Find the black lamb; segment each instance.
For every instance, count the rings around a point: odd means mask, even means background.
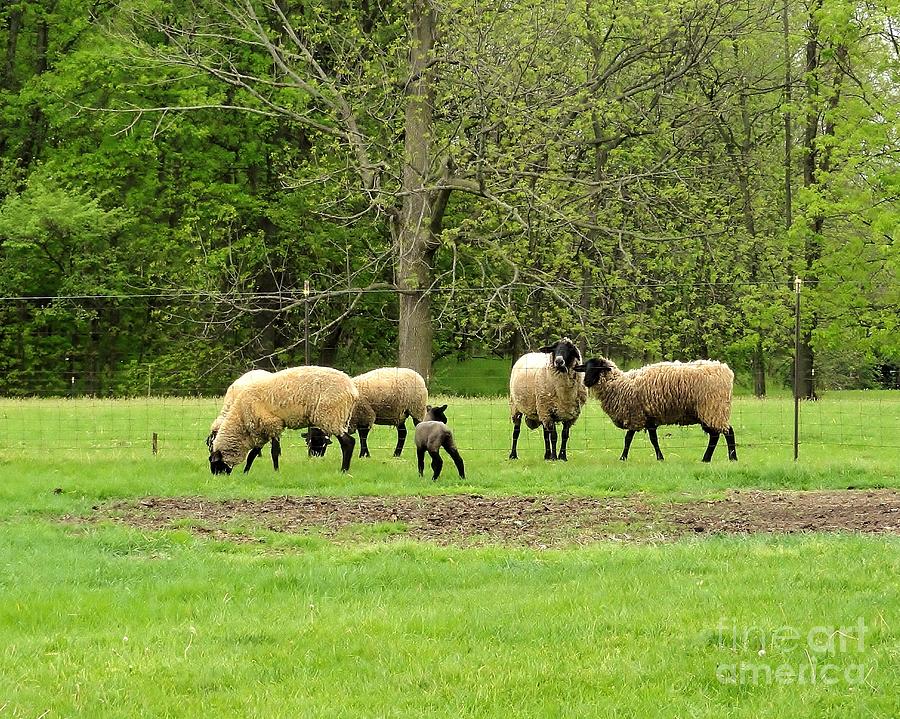
[[[447,404],[437,407],[427,406],[424,420],[416,426],[414,437],[417,453],[417,463],[419,476],[423,476],[424,468],[424,458],[426,450],[430,455],[433,474],[432,481],[437,480],[441,473],[443,462],[439,450],[443,447],[452,459],[457,469],[461,479],[465,479],[465,473],[464,464],[456,445],[451,431],[447,426],[447,419],[445,413]]]

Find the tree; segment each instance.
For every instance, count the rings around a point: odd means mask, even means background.
[[[714,25],[728,4],[678,9],[670,18],[666,3],[651,0],[636,8],[586,8],[574,14],[561,5],[482,8],[462,2],[438,6],[426,0],[356,9],[344,4],[296,7],[274,0],[201,0],[170,6],[166,14],[130,8],[131,40],[142,58],[173,70],[202,71],[230,88],[222,100],[162,108],[134,107],[136,113],[215,106],[242,109],[262,116],[287,118],[308,130],[314,144],[327,149],[326,169],[331,181],[346,182],[345,215],[384,217],[390,229],[394,274],[390,286],[399,293],[398,361],[430,376],[433,338],[432,297],[440,279],[435,272],[443,243],[461,239],[460,228],[445,227],[453,195],[470,195],[473,212],[496,231],[484,241],[521,234],[526,243],[507,243],[508,278],[539,280],[551,297],[578,312],[567,290],[555,289],[556,282],[583,284],[584,270],[575,263],[558,266],[559,256],[571,256],[572,241],[583,246],[600,225],[584,221],[582,213],[614,179],[596,181],[598,158],[651,131],[646,117],[721,38]],[[149,40],[134,28],[150,26],[164,41]],[[583,175],[587,149],[593,149],[594,166]],[[622,115],[622,106],[633,108],[633,117]],[[547,252],[534,251],[550,237]],[[648,162],[650,175],[660,171]],[[656,22],[644,22],[649,11]]]

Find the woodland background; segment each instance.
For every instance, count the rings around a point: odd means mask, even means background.
[[[708,356],[726,360],[758,395],[790,381],[793,352],[793,277],[803,277],[802,395],[827,387],[896,386],[900,351],[900,143],[900,6],[897,1],[782,0],[408,1],[171,0],[29,0],[3,3],[0,15],[0,394],[70,391],[136,393],[147,385],[148,368],[184,388],[220,389],[244,369],[303,363],[308,315],[310,362],[360,369],[398,362],[429,375],[437,358],[508,357],[564,334],[625,364]]]

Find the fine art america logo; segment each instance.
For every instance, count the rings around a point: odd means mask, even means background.
[[[756,627],[740,627],[733,621],[721,618],[717,626],[718,646],[736,654],[749,655],[753,658],[717,665],[716,678],[721,684],[756,685],[820,684],[853,686],[865,683],[868,673],[866,665],[862,661],[865,650],[865,638],[868,627],[860,616],[853,625],[842,627],[820,625],[801,629],[794,626],[783,626],[772,629]]]

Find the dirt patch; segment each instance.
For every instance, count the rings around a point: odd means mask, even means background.
[[[474,544],[495,543],[542,547],[589,543],[601,540],[663,540],[691,534],[788,533],[818,531],[840,531],[900,534],[900,492],[893,490],[791,492],[733,491],[723,500],[679,502],[655,505],[640,497],[618,498],[495,497],[457,495],[377,497],[278,496],[265,500],[214,500],[198,497],[148,497],[141,500],[98,506],[90,520],[110,519],[146,529],[184,527],[199,533],[239,539],[248,536],[248,527],[293,533],[317,532],[339,539],[403,536],[443,544]]]
[[[814,531],[827,532],[845,531],[863,533],[887,533],[900,534],[900,491],[884,489],[874,490],[787,492],[732,492],[724,500],[688,503],[682,506],[669,505],[668,512],[675,527],[689,528],[696,532],[739,534],[746,533],[789,533]]]

